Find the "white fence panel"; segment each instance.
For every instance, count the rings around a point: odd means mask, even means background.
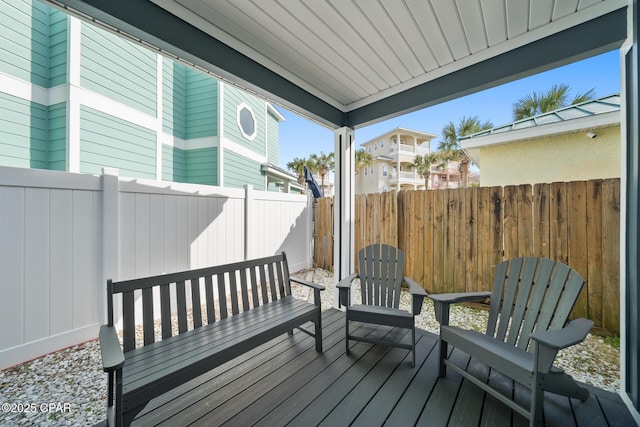
[[[0,271],[3,277],[0,302],[0,333],[0,370],[49,352],[95,338],[105,315],[106,278],[121,280],[222,264],[287,251],[291,272],[311,266],[311,204],[306,196],[255,191],[251,188],[237,189],[119,178],[116,170],[105,170],[103,177],[57,172],[0,167]]]

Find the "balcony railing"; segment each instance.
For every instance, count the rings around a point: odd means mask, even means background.
[[[421,155],[426,154],[430,151],[426,148],[422,147],[403,144],[398,145],[400,146],[394,146],[390,151],[390,155],[400,154]]]

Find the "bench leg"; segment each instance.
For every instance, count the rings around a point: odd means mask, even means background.
[[[415,324],[412,329],[412,368],[415,368],[415,364],[416,359],[415,352]]]
[[[317,319],[315,323],[315,332],[316,348],[317,352],[323,353],[322,337],[322,328],[321,313],[319,313]]]
[[[446,366],[444,362],[444,358],[445,359],[448,352],[448,345],[446,341],[444,341],[440,336],[439,341],[439,369],[438,373],[439,377],[443,377],[446,376]]]

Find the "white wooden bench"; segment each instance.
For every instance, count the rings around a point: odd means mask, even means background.
[[[295,327],[315,337],[317,351],[322,352],[320,291],[325,290],[322,286],[290,277],[285,252],[275,256],[196,270],[116,282],[107,281],[108,324],[101,327],[99,338],[104,372],[108,373],[107,425],[128,425],[150,400],[284,333],[292,334]],[[314,304],[292,297],[291,281],[310,287],[314,292]],[[121,344],[114,323],[116,300],[120,295],[123,327]],[[136,325],[142,323],[143,342],[136,348]],[[189,328],[187,289],[190,289],[193,322]],[[141,301],[142,311],[141,319],[136,319],[135,308],[137,301]],[[311,332],[299,327],[308,322],[314,322],[315,331]],[[172,324],[172,308],[177,309],[177,325]],[[159,309],[159,313],[154,312],[154,302]],[[159,323],[154,319],[160,314]],[[157,341],[156,334],[162,338]]]

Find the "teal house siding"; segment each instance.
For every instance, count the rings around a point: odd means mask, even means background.
[[[5,166],[44,169],[48,168],[48,110],[45,106],[9,95],[0,93],[0,110],[2,114],[2,126],[0,126],[0,166]]]
[[[268,112],[267,117],[267,159],[269,163],[277,165],[279,160],[279,120],[270,112]]]
[[[55,105],[49,106],[49,148],[48,169],[62,171],[66,171],[67,135],[67,116],[66,103],[61,103]]]
[[[186,139],[186,118],[185,114],[186,98],[186,67],[179,63],[163,58],[163,131],[179,138]]]
[[[210,148],[206,148],[187,150],[185,151],[186,175],[186,182],[197,184],[214,185],[218,185],[218,173],[217,160],[218,156],[217,147],[212,147]]]
[[[120,169],[120,175],[129,177],[155,179],[156,139],[155,132],[137,125],[81,105],[80,118],[81,123],[80,136],[80,173],[100,174],[103,167],[112,167]]]
[[[266,146],[265,135],[265,119],[264,115],[265,105],[264,101],[256,97],[254,97],[234,87],[226,85],[224,93],[224,117],[225,123],[224,132],[224,136],[259,154],[265,155]],[[255,137],[252,141],[244,137],[241,132],[237,123],[237,112],[238,106],[243,103],[247,104],[253,112],[256,122],[257,133]]]
[[[113,34],[94,28],[87,24],[83,24],[81,42],[81,86],[152,116],[156,116],[156,55],[149,50],[125,40]]]
[[[162,179],[166,181],[181,182],[186,182],[186,168],[185,151],[181,149],[167,145],[163,145],[162,164]]]
[[[248,159],[232,151],[224,149],[224,187],[230,187],[241,188],[247,184],[251,184],[256,190],[266,190],[265,185],[265,176],[261,171],[261,167],[260,163]]]
[[[50,24],[49,29],[49,87],[53,87],[58,85],[65,84],[68,80],[67,72],[68,56],[68,29],[69,17],[64,13],[54,9],[50,9],[49,20]]]
[[[208,75],[196,70],[190,69],[186,69],[186,102],[185,106],[186,126],[186,132],[185,139],[191,139],[209,137],[218,135],[217,111],[218,95],[218,81]]]
[[[0,0],[0,72],[4,73],[43,87],[48,87],[49,83],[49,8],[38,2],[15,0]]]

